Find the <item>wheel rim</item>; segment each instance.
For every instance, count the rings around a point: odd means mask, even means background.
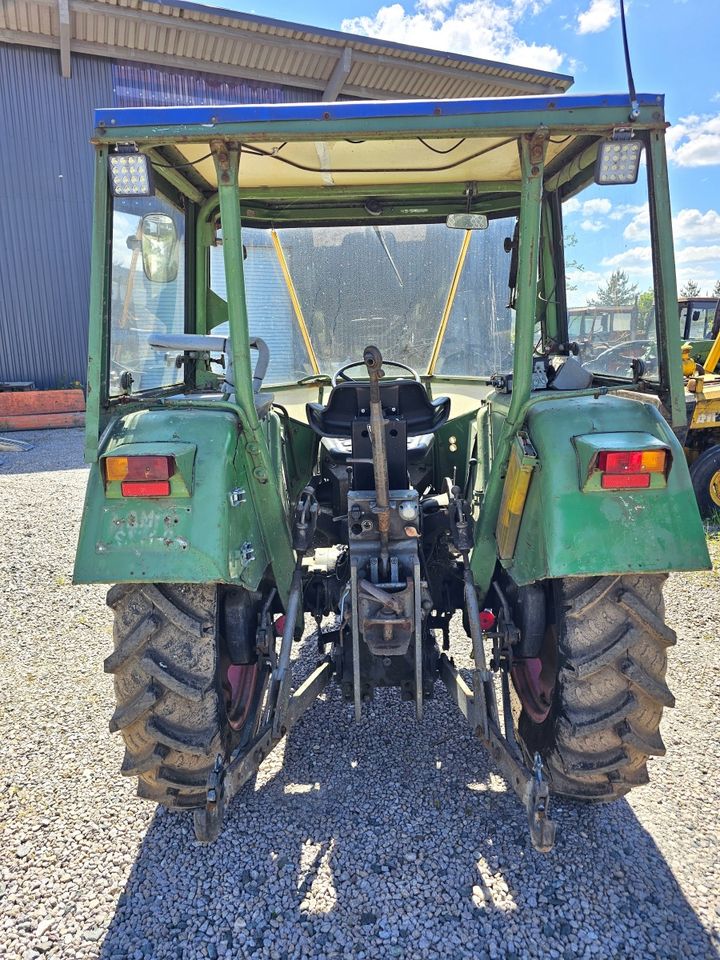
[[[539,656],[531,658],[513,658],[511,670],[511,678],[524,712],[536,724],[541,724],[547,719],[552,706],[558,668],[556,628],[554,624],[548,624]]]
[[[549,676],[541,657],[514,660],[511,673],[513,683],[524,710],[535,723],[542,723],[548,716],[552,703],[552,696],[554,689],[554,678]]]
[[[710,497],[713,502],[716,506],[720,507],[720,470],[718,470],[711,477],[708,485]]]
[[[242,665],[231,664],[227,667],[226,676],[226,709],[229,725],[234,731],[242,731],[252,707],[259,674],[258,663],[254,664]]]

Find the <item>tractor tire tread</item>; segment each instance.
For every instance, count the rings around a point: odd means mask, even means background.
[[[122,584],[109,590],[108,603],[114,611],[114,652],[105,660],[106,670],[113,675],[117,706],[109,724],[112,731],[121,733],[126,747],[121,773],[138,778],[138,795],[173,809],[191,809],[205,805],[204,785],[217,755],[226,751],[228,733],[218,681],[218,652],[215,626],[217,597],[214,584]]]
[[[628,575],[569,579],[558,582],[558,608],[565,612],[564,623],[558,631],[558,671],[553,711],[544,727],[535,727],[521,714],[519,732],[529,756],[539,749],[554,793],[592,802],[611,801],[648,781],[647,761],[650,756],[661,756],[665,750],[659,730],[663,708],[673,706],[675,701],[665,681],[667,648],[675,642],[675,633],[665,624],[662,591],[665,574]]]
[[[126,748],[120,773],[124,776],[138,776],[156,768],[164,759],[167,756],[168,748],[160,744],[154,744],[151,749],[140,755],[134,755]]]
[[[130,660],[140,655],[155,634],[162,626],[162,619],[151,612],[139,619],[132,629],[124,635],[117,644],[112,654],[104,660],[104,672],[109,673],[115,673],[120,669]]]
[[[169,662],[154,650],[147,650],[139,664],[149,676],[153,677],[165,688],[171,690],[179,696],[194,702],[200,702],[208,688],[207,684],[197,684],[192,675],[188,675],[183,672],[175,665]]]
[[[111,733],[117,732],[127,727],[148,713],[160,698],[162,692],[152,683],[148,683],[146,687],[140,689],[136,696],[117,706],[108,724]]]

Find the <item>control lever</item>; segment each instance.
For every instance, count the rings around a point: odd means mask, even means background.
[[[375,483],[376,512],[378,519],[378,529],[380,536],[380,555],[383,573],[387,574],[389,562],[389,536],[390,522],[388,466],[385,445],[385,429],[387,424],[382,407],[380,391],[380,380],[383,375],[381,353],[377,347],[370,345],[364,349],[363,360],[367,368],[370,382],[370,435]]]

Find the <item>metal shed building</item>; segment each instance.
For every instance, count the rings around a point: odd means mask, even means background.
[[[403,45],[198,5],[144,0],[0,0],[0,257],[0,381],[33,380],[38,387],[59,387],[85,380],[92,184],[91,115],[94,107],[260,102],[288,102],[356,98],[373,99],[448,98],[563,93],[573,78],[527,68]]]

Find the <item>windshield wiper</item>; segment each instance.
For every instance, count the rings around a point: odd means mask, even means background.
[[[373,224],[373,228],[387,256],[387,257],[391,264],[401,287],[404,287],[403,281],[385,240],[381,233],[379,226]]]

